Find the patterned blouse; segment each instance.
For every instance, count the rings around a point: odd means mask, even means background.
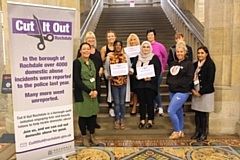
[[[126,63],[127,63],[127,61],[126,56],[122,53],[118,54],[113,54],[109,56],[109,60],[110,64]],[[116,86],[121,86],[125,84],[127,84],[127,75],[122,75],[124,76],[116,76],[111,79],[111,85]]]

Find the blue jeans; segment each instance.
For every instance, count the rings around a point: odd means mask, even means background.
[[[158,93],[155,97],[154,102],[154,106],[155,106],[157,102],[158,107],[161,108],[162,108],[162,101],[159,90],[159,87],[161,83],[162,79],[162,72],[161,72],[158,78]]]
[[[185,102],[189,96],[190,92],[184,93],[178,92],[174,93],[170,92],[170,103],[168,109],[168,113],[172,122],[174,126],[174,131],[176,132],[183,131],[184,127],[184,121],[183,110],[182,106]]]
[[[125,116],[125,112],[126,108],[125,106],[126,92],[126,84],[125,84],[121,86],[111,86],[111,89],[114,102],[114,109],[115,117],[115,121],[124,120]]]

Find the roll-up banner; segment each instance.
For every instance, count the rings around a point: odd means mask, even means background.
[[[37,5],[31,4],[8,2],[9,38],[12,85],[12,91],[14,115],[14,123],[16,146],[16,154],[18,160],[29,160],[50,159],[64,156],[75,152],[74,145],[72,93],[72,78],[73,32],[75,9],[52,6]]]

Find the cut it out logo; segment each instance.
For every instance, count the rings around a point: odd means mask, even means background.
[[[37,44],[37,48],[40,50],[44,50],[46,46],[45,43],[45,41],[52,42],[54,39],[54,35],[61,36],[72,36],[72,22],[57,21],[45,20],[40,20],[34,15],[33,14],[33,19],[29,19],[13,18],[12,21],[12,32],[15,34],[26,34],[29,36],[31,36],[39,39],[39,43]]]

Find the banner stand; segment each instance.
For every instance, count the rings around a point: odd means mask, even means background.
[[[57,156],[44,159],[44,160],[48,160],[59,159],[60,158],[64,160],[69,160],[67,157],[75,154],[75,150],[74,152],[67,154],[65,154]]]
[[[74,32],[75,9],[63,7],[13,2],[7,2],[8,7],[9,37],[9,47],[11,66],[11,74],[14,124],[15,138],[16,156],[18,160],[40,160],[53,159],[53,157],[61,157],[67,160],[66,155],[75,154],[74,137],[73,112],[72,85],[72,73]]]

